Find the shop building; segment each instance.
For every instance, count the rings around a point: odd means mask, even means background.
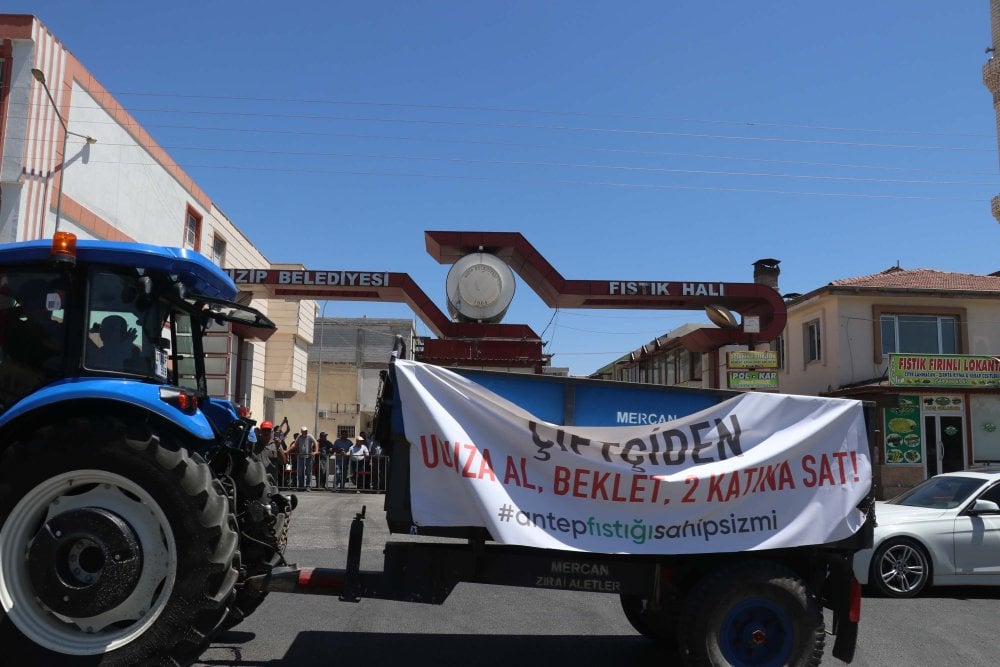
[[[267,259],[198,185],[51,32],[34,15],[0,15],[0,243],[50,238],[56,230],[73,232],[78,238],[138,242],[187,248],[203,254],[225,269],[271,266]],[[257,419],[273,418],[274,396],[305,391],[309,345],[312,341],[314,301],[263,298],[247,293],[250,304],[278,324],[278,331],[264,342],[227,327],[214,331],[206,346],[210,393],[247,406]]]
[[[981,275],[892,267],[874,275],[836,280],[804,295],[786,295],[787,323],[781,335],[767,344],[755,344],[756,349],[770,348],[776,361],[777,390],[784,393],[849,397],[873,402],[877,413],[874,473],[879,497],[890,497],[935,474],[1000,462],[1000,275]],[[628,382],[727,388],[727,352],[740,352],[740,346],[729,346],[696,354],[681,344],[690,329],[707,325],[691,323],[661,336],[594,372],[591,377]],[[774,271],[754,277],[777,289],[776,261],[766,260]]]
[[[1000,354],[1000,276],[970,274],[892,267],[877,274],[838,280],[789,301],[787,327],[775,346],[781,350],[780,389],[785,393],[837,396],[873,401],[878,409],[878,445],[873,470],[880,497],[890,497],[935,474],[1000,462],[1000,364],[993,358]]]

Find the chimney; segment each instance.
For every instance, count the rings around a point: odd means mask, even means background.
[[[780,273],[780,260],[769,258],[760,259],[753,263],[754,270],[753,279],[755,283],[762,284],[770,287],[778,292],[778,277]]]

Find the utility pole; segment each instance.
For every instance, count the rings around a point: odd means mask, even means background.
[[[317,326],[316,327],[319,331],[319,340],[317,350],[317,363],[316,384],[315,407],[315,420],[314,435],[318,438],[320,431],[320,421],[319,412],[322,372],[323,338],[324,329],[322,321],[325,317],[325,311],[328,301],[324,301],[317,320]]]
[[[995,58],[997,45],[1000,40],[1000,0],[990,0],[991,34],[991,44],[985,49],[990,58],[984,65],[982,70],[983,82],[992,95],[998,133],[998,157],[1000,157],[1000,59]],[[1000,223],[1000,195],[992,197],[991,210],[995,219]]]

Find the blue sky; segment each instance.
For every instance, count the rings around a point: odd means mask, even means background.
[[[520,231],[566,278],[750,282],[756,258],[781,259],[781,292],[806,292],[839,278],[870,274],[894,265],[974,273],[1000,271],[1000,229],[990,214],[990,198],[1000,192],[995,117],[980,75],[990,37],[988,3],[915,0],[808,2],[284,2],[80,2],[7,0],[4,13],[34,13],[135,116],[272,261],[303,263],[309,268],[408,272],[443,310],[446,268],[424,252],[424,229]],[[683,322],[705,320],[700,311],[552,311],[521,284],[505,322],[528,324],[543,336],[555,364],[585,374]],[[329,302],[327,316],[411,317],[403,304]]]

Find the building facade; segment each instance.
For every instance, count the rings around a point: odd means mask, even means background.
[[[855,398],[868,401],[875,407],[876,446],[874,472],[879,497],[891,497],[940,472],[1000,463],[1000,275],[981,275],[892,267],[874,275],[836,280],[809,293],[787,296],[787,325],[779,338],[768,344],[777,361],[777,390],[784,393]],[[722,348],[696,356],[678,342],[689,328],[706,326],[694,323],[674,330],[623,356],[594,373],[592,377],[629,382],[727,388],[726,354],[740,347]]]
[[[206,255],[223,268],[255,268],[271,266],[267,259],[196,183],[52,33],[33,15],[0,15],[0,243],[50,238],[56,230],[74,232],[78,238],[138,242],[187,248]],[[221,328],[214,331],[206,349],[210,393],[247,406],[257,419],[273,418],[274,397],[304,391],[306,384],[308,347],[312,339],[314,302],[306,300],[285,301],[247,293],[250,304],[273,319],[280,328],[267,342],[243,338]]]
[[[876,274],[838,280],[788,302],[788,323],[781,341],[783,365],[778,374],[782,393],[840,396],[872,401],[876,404],[878,445],[874,470],[880,496],[890,497],[937,473],[1000,462],[1000,364],[992,360],[1000,353],[1000,276],[955,273],[924,269],[909,270],[893,267]],[[926,372],[907,374],[889,365],[893,354],[905,356],[914,367],[923,366]]]
[[[276,416],[279,422],[287,419],[293,432],[306,425],[313,433],[328,432],[332,441],[341,431],[352,437],[361,431],[371,432],[381,372],[387,370],[397,338],[402,341],[409,359],[417,339],[414,320],[386,318],[316,318],[312,344],[308,349],[308,374],[310,381],[305,391],[276,401]]]

